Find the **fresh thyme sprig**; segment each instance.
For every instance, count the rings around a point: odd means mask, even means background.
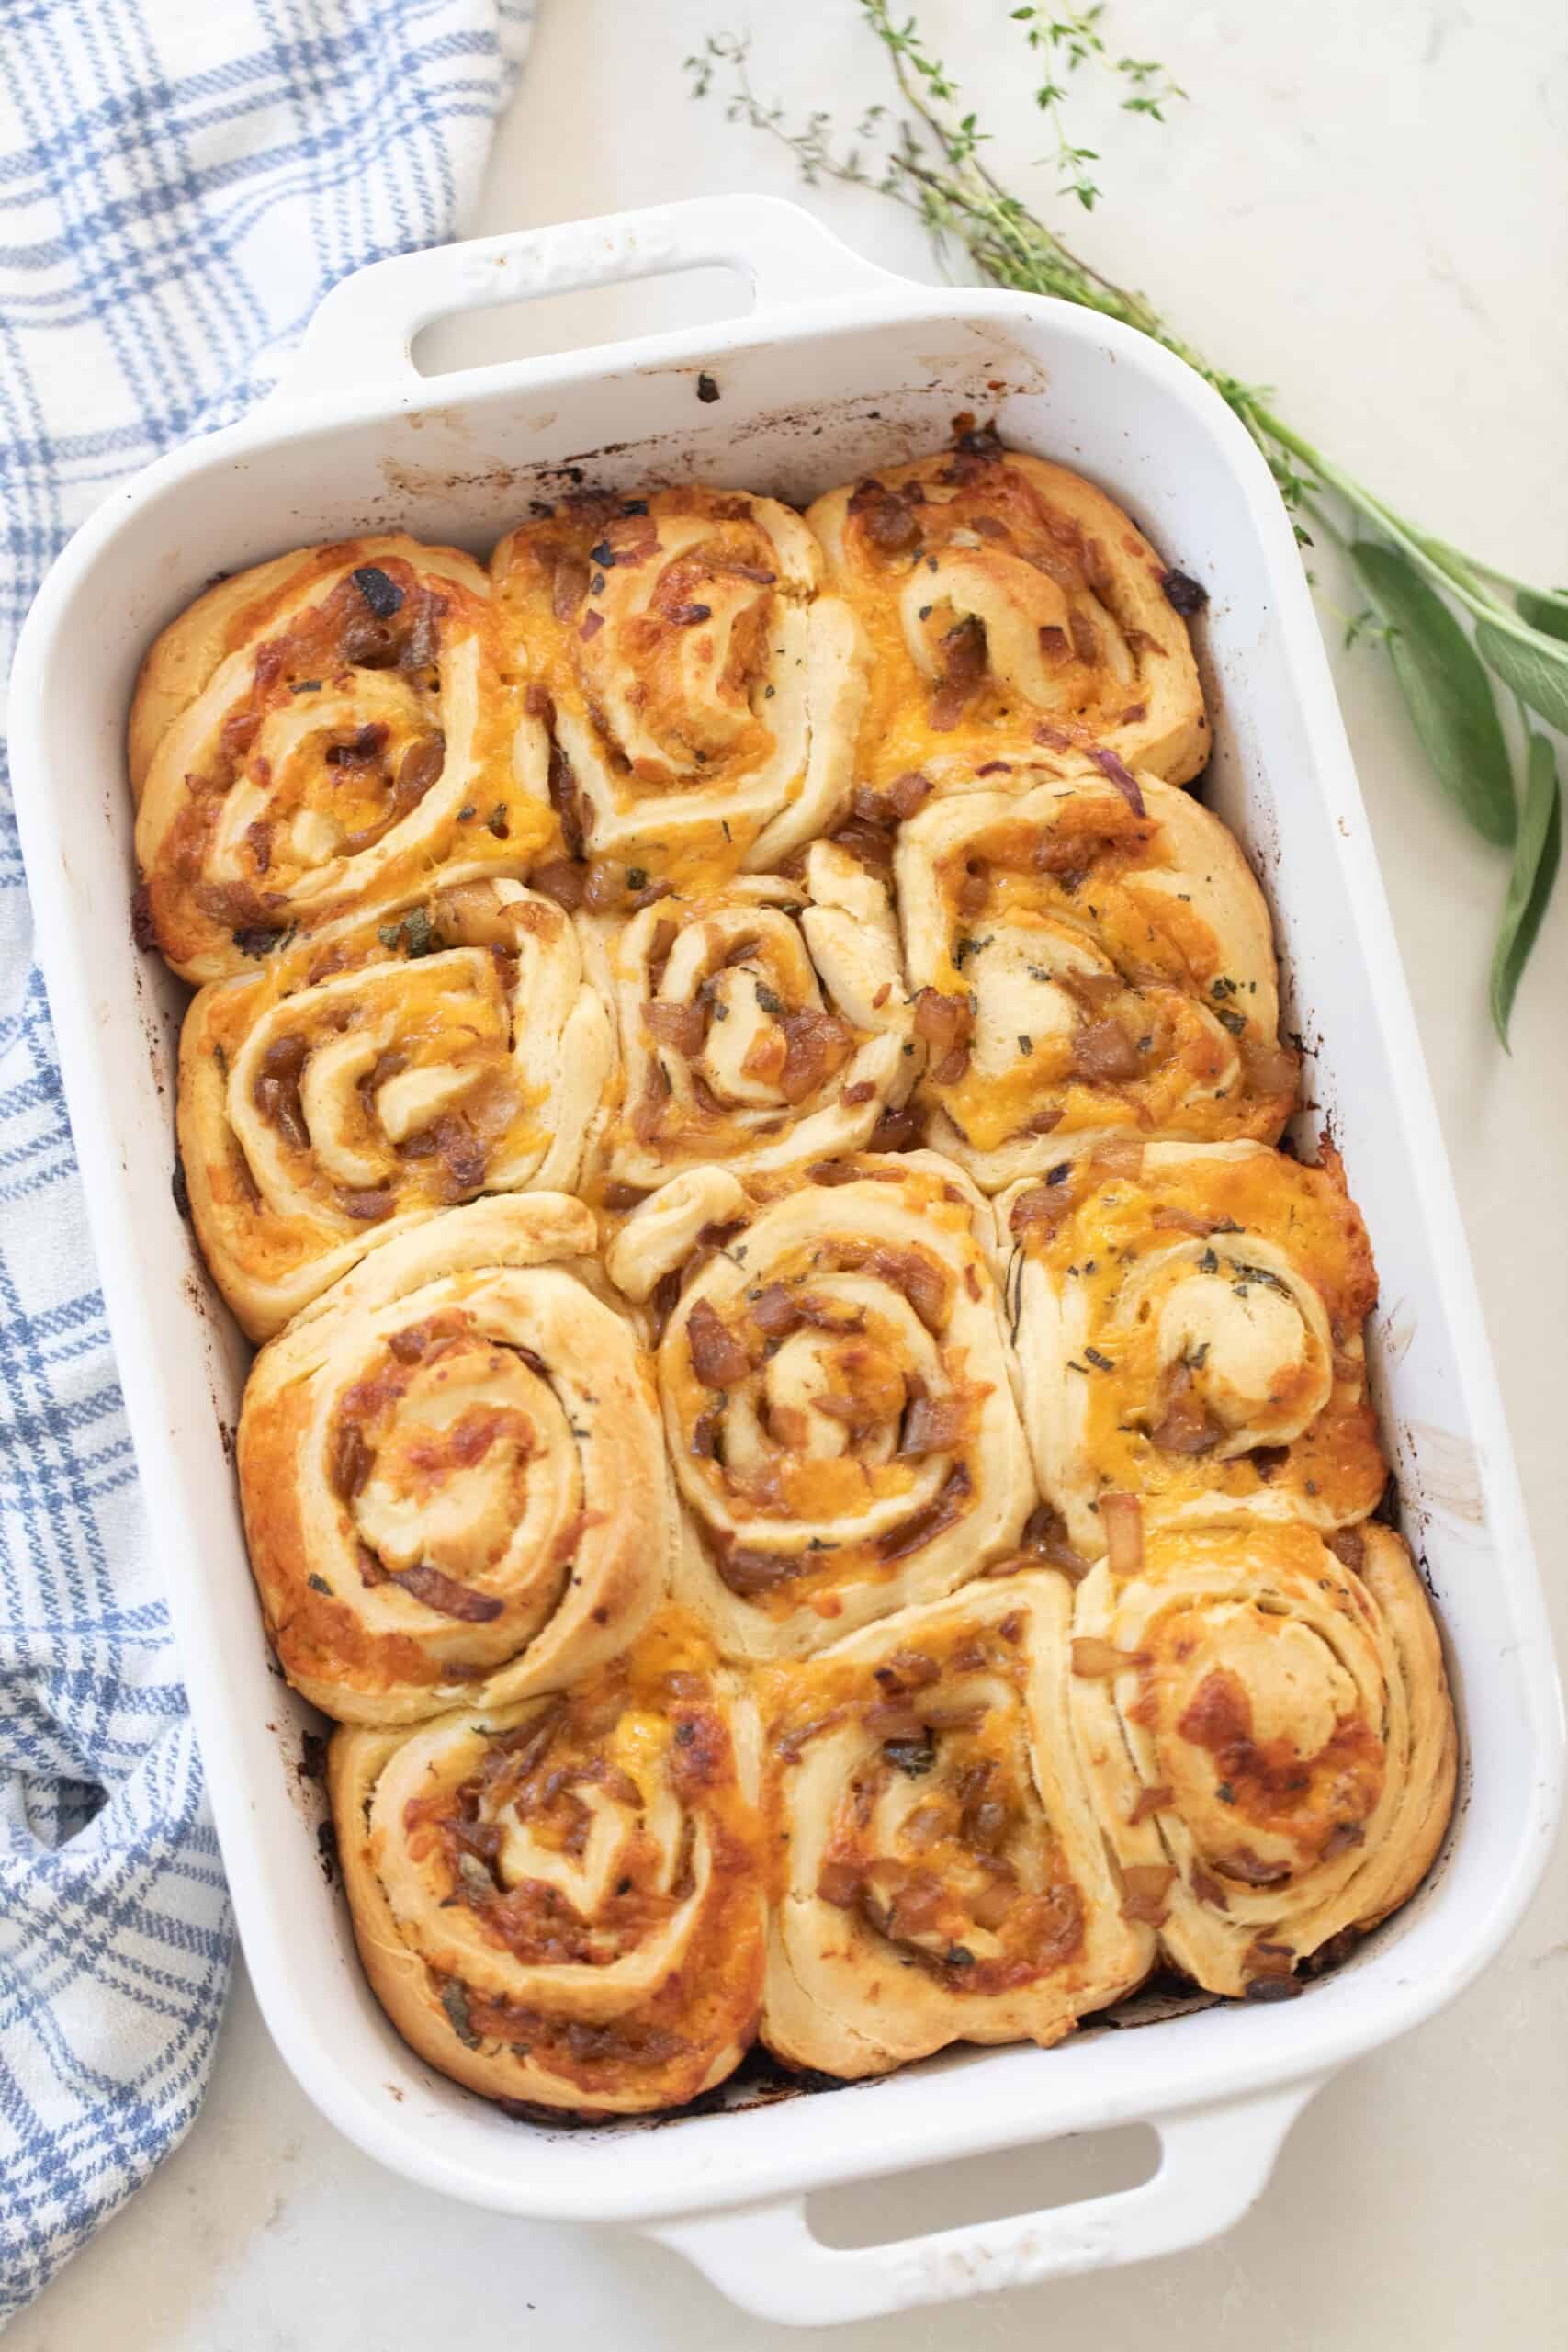
[[[747,38],[715,34],[686,64],[694,96],[706,96],[722,76],[728,112],[789,147],[809,185],[833,179],[873,189],[914,213],[943,253],[960,250],[995,284],[1084,306],[1152,337],[1200,373],[1235,413],[1263,454],[1304,545],[1320,529],[1343,546],[1368,603],[1346,635],[1385,649],[1434,774],[1476,831],[1514,856],[1491,975],[1490,1007],[1504,1046],[1515,993],[1553,885],[1562,850],[1562,796],[1553,745],[1529,724],[1529,712],[1568,732],[1568,589],[1539,591],[1423,530],[1295,431],[1271,406],[1271,394],[1214,366],[1171,328],[1145,296],[1121,286],[1082,258],[994,174],[982,152],[989,141],[954,79],[927,47],[914,17],[896,20],[888,0],[854,0],[890,63],[899,104],[868,108],[850,146],[837,143],[830,114],[818,110],[795,128],[753,87]],[[1026,5],[1010,10],[1040,74],[1032,99],[1052,130],[1058,192],[1091,210],[1101,194],[1089,171],[1100,156],[1070,137],[1065,112],[1071,79],[1085,65],[1104,70],[1122,87],[1122,109],[1158,121],[1185,93],[1160,63],[1111,53],[1103,29],[1104,9]],[[1527,775],[1521,803],[1487,671],[1516,696],[1524,723]],[[1451,610],[1456,604],[1474,626],[1468,633]]]

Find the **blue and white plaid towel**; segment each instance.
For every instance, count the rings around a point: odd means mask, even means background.
[[[7,674],[17,627],[49,563],[107,488],[175,443],[228,423],[276,381],[290,347],[332,282],[367,262],[451,237],[474,202],[493,126],[525,44],[533,0],[2,0],[0,38],[0,680]],[[0,2326],[176,2144],[200,2104],[224,1997],[231,1950],[226,1895],[117,1385],[39,975],[0,741]]]

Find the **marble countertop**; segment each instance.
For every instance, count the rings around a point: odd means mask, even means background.
[[[1568,37],[1558,1],[1307,0],[1113,0],[1109,38],[1169,65],[1192,95],[1168,130],[1086,101],[1105,203],[1074,225],[1089,255],[1158,299],[1191,339],[1250,379],[1270,382],[1300,428],[1445,537],[1539,581],[1568,577]],[[1157,2337],[1165,2352],[1379,2352],[1396,2337],[1434,2352],[1506,2339],[1528,2351],[1562,2343],[1568,2296],[1568,1861],[1561,1853],[1530,1916],[1488,1975],[1433,2022],[1330,2082],[1294,2130],[1260,2205],[1226,2238],[1179,2258],[841,2331],[844,2352],[1022,2352],[1044,2336],[1118,2346]],[[426,2197],[364,2159],[315,2112],[276,2058],[240,1973],[207,2106],[181,2151],[9,2333],[9,2352],[426,2352],[429,2345],[600,2342],[660,2352],[706,2330],[739,2352],[801,2340],[734,2312],[674,2256],[629,2236],[513,2222]],[[1567,1164],[1568,884],[1520,993],[1511,1059],[1492,1040],[1483,983],[1505,872],[1437,797],[1381,657],[1338,647],[1354,595],[1324,571],[1323,614],[1469,1228],[1538,1546],[1560,1634],[1568,1633],[1568,1448],[1560,1420],[1568,1276],[1562,1222]],[[846,122],[882,91],[878,56],[848,0],[799,0],[786,15],[753,0],[546,0],[533,58],[494,155],[479,232],[732,187],[799,195],[791,157],[684,96],[680,61],[712,28],[756,27],[756,78],[799,111],[833,100]],[[711,274],[440,328],[421,359],[448,365],[721,312],[728,282]],[[998,132],[996,161],[1043,198],[1049,184],[1005,0],[946,0],[920,15]],[[840,233],[891,266],[934,275],[918,228],[867,194],[807,193]],[[1039,2157],[998,2157],[961,2188],[976,2214],[1036,2203]],[[912,2189],[886,2200],[907,2227]]]

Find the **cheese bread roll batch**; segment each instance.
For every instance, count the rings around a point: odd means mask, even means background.
[[[1397,1532],[1364,1354],[1373,1252],[1334,1149],[1292,1147],[1301,1059],[1283,1035],[1270,912],[1240,846],[1197,797],[1211,735],[1189,621],[1203,596],[1100,488],[962,419],[953,445],[829,490],[806,511],[730,483],[629,483],[535,503],[489,558],[388,532],[281,555],[211,586],[149,650],[130,718],[139,938],[194,988],[180,1043],[177,1187],[214,1283],[254,1342],[236,1452],[246,1535],[265,1624],[285,1675],[334,1724],[327,1773],[345,1892],[368,1982],[396,2030],[432,2066],[519,2117],[605,2119],[680,2106],[715,2091],[759,2041],[783,2064],[853,2080],[964,2042],[1055,2042],[1165,1967],[1217,1996],[1280,2001],[1411,1894],[1439,1848],[1454,1801],[1456,1732],[1431,1604]]]

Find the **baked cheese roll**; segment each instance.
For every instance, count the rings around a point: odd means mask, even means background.
[[[1179,786],[1203,767],[1211,747],[1201,693],[1182,607],[1190,610],[1202,593],[1168,566],[1113,502],[1084,479],[1036,458],[1004,449],[992,432],[965,435],[955,449],[883,469],[817,500],[807,515],[827,552],[831,580],[858,613],[873,647],[872,685],[857,755],[858,780],[876,786],[909,770],[940,769],[952,756],[982,763],[1017,744],[1095,745]]]
[[[1298,1062],[1279,1045],[1276,973],[1268,907],[1239,848],[1222,824],[1189,797],[1151,778],[1111,780],[1086,760],[1072,773],[1034,780],[1031,769],[1012,771],[1009,789],[953,794],[931,800],[899,828],[894,863],[917,1036],[929,1049],[918,1099],[928,1107],[927,1140],[959,1160],[987,1191],[1059,1160],[1066,1138],[1121,1127],[1207,1140],[1278,1137],[1293,1105]]]
[[[613,1063],[610,1008],[586,977],[571,918],[512,879],[482,878],[448,885],[335,941],[282,951],[254,973],[210,984],[192,1001],[182,1034],[178,1120],[181,1157],[196,1232],[210,1272],[250,1337],[265,1340],[365,1254],[420,1219],[483,1191],[559,1190],[574,1183]]]
[[[292,935],[424,887],[432,870],[455,858],[515,875],[555,832],[547,795],[532,799],[517,786],[491,638],[488,583],[481,569],[459,551],[388,536],[300,551],[220,582],[162,634],[144,662],[130,718],[130,763],[137,798],[138,933],[189,980],[206,981],[245,969]]]
[[[384,1245],[311,1305],[255,1361],[243,1398],[237,1457],[248,1545],[268,1632],[290,1681],[324,1712],[349,1722],[406,1723],[457,1705],[500,1705],[583,1675],[625,1645],[651,1614],[668,1587],[673,1528],[649,1365],[626,1317],[592,1288],[593,1216],[562,1193],[539,1193],[476,1202],[420,1224]]]
[[[694,485],[629,498],[587,494],[512,532],[497,548],[491,568],[510,673],[526,689],[516,757],[536,789],[552,791],[570,851],[589,859],[592,899],[686,878],[766,868],[810,836],[829,830],[849,797],[852,756],[867,689],[868,652],[859,626],[842,599],[824,594],[822,554],[800,517],[774,500]]]
[[[1457,1744],[1438,1638],[1427,1596],[1401,1540],[1377,1522],[1330,1539],[1293,1523],[1163,1528],[1137,1540],[1137,1504],[1122,1498],[1128,1519],[1111,1556],[1077,1589],[1071,1686],[1075,1727],[1098,1810],[1130,1879],[1134,1873],[1171,1961],[1212,1992],[1272,2000],[1295,1990],[1294,1967],[1346,1930],[1369,1928],[1410,1896],[1434,1858],[1451,1814]]]
[[[1035,1500],[983,1203],[952,1166],[927,1153],[820,1163],[760,1194],[718,1168],[680,1175],[627,1220],[607,1255],[611,1278],[663,1322],[657,1368],[667,1442],[687,1521],[676,1588],[707,1621],[726,1655],[748,1659],[799,1655],[908,1604],[947,1593],[1013,1546]]]
[[[1146,1975],[1156,1952],[1154,1933],[1126,1909],[1068,1732],[1068,1643],[1073,1600],[1066,1579],[1040,1572],[977,1584],[934,1606],[908,1610],[808,1662],[766,1669],[769,1810],[784,1878],[771,1917],[762,2038],[788,2062],[851,2077],[874,2075],[956,2041],[1058,2041],[1085,2012],[1105,2007]]]
[[[753,2036],[764,1953],[763,1871],[756,1804],[757,1744],[753,1715],[692,1629],[672,1616],[660,1618],[628,1654],[571,1688],[493,1708],[466,1708],[423,1726],[340,1729],[331,1744],[329,1779],[344,1883],[366,1973],[392,2022],[423,2058],[471,2089],[494,2098],[590,2115],[637,2112],[689,2100],[729,2074]]]
[[[1130,1138],[1087,1149],[1000,1197],[998,1221],[1014,1246],[1010,1292],[1026,1398],[1026,1424],[1042,1491],[1065,1520],[1071,1543],[1089,1559],[1106,1549],[1098,1502],[1105,1490],[1136,1489],[1148,1519],[1292,1518],[1328,1530],[1365,1519],[1378,1504],[1387,1476],[1367,1390],[1362,1327],[1377,1298],[1369,1239],[1335,1155],[1310,1168],[1260,1145],[1140,1144]]]
[[[690,904],[646,907],[620,933],[614,949],[623,1081],[621,1112],[607,1144],[610,1176],[620,1185],[653,1189],[683,1168],[712,1161],[731,1169],[764,1170],[863,1148],[883,1116],[904,1103],[919,1069],[897,932],[886,888],[846,852],[819,841],[807,853],[804,881],[739,876]]]

